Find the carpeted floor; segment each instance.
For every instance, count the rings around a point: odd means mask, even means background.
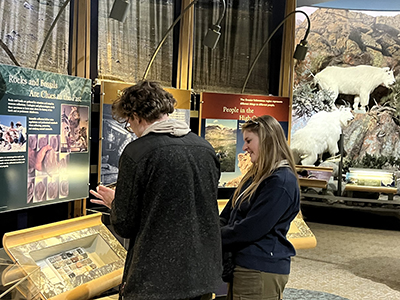
[[[286,288],[284,291],[284,296],[283,300],[349,300],[349,299],[328,293],[323,292],[306,290],[298,289]]]
[[[400,300],[400,230],[362,228],[339,225],[335,225],[316,223],[306,221],[308,225],[317,238],[317,248],[297,250],[297,256],[293,258],[291,272],[284,300],[323,299],[334,300],[338,299],[361,300]],[[312,292],[321,292],[320,296],[314,296]]]
[[[305,213],[305,219],[307,224],[316,237],[318,245],[312,249],[297,250],[297,254],[292,260],[292,266],[289,281],[284,292],[284,300],[400,300],[400,220],[389,216],[365,215],[358,215],[354,212],[330,211],[324,212],[320,210],[313,212],[309,209],[309,214]]]

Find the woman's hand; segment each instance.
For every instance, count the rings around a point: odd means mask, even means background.
[[[90,189],[90,193],[99,199],[91,199],[90,201],[93,203],[103,205],[111,209],[111,205],[114,199],[115,195],[115,190],[111,189],[102,185],[100,185],[96,187],[96,191]]]

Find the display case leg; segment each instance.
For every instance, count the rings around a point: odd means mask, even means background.
[[[81,200],[76,200],[69,203],[68,206],[68,214],[69,218],[73,218],[82,216],[86,215],[86,199],[79,199]]]

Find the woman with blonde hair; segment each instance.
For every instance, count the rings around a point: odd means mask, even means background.
[[[224,257],[230,257],[233,263],[232,275],[226,274],[224,280],[229,282],[228,299],[249,299],[253,300],[270,299],[282,300],[284,289],[289,277],[291,257],[295,255],[295,249],[286,237],[291,222],[299,212],[300,202],[300,194],[293,156],[286,139],[283,129],[277,120],[267,114],[245,122],[242,126],[244,144],[243,148],[250,156],[252,165],[242,179],[234,193],[220,215],[222,243]]]

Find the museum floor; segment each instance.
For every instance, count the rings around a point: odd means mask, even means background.
[[[400,300],[400,218],[388,215],[361,214],[356,211],[352,211],[329,209],[324,211],[319,208],[315,209],[302,209],[305,221],[317,238],[317,248],[297,250],[297,256],[293,258],[290,278],[284,293],[284,300]],[[112,300],[117,300],[116,295],[103,299]],[[221,300],[225,299],[222,295],[216,299]]]
[[[398,224],[392,223],[383,224],[386,220],[384,216],[379,218],[372,217],[368,220],[360,221],[361,225],[366,225],[370,228],[362,228],[352,224],[339,225],[334,223],[326,224],[307,221],[307,216],[305,216],[307,223],[317,238],[317,248],[297,250],[297,256],[293,259],[292,270],[284,299],[314,299],[325,299],[334,300],[344,299],[357,300],[362,299],[381,300],[400,299],[400,220],[397,220]],[[337,214],[336,218],[346,218]],[[335,216],[330,212],[331,220]],[[357,223],[355,219],[352,223]],[[316,294],[321,291],[320,295]]]

